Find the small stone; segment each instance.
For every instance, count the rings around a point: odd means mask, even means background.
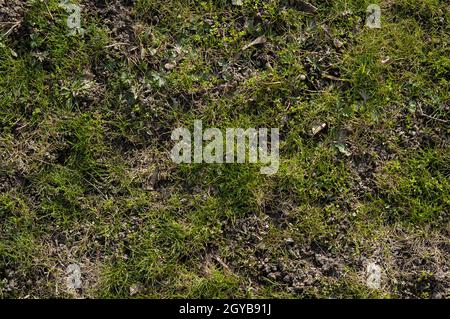
[[[388,64],[386,63],[390,62],[390,57],[388,56],[384,58],[381,60],[382,65],[383,64]]]
[[[286,239],[285,240],[286,244],[290,245],[294,243],[294,240],[292,238],[288,238]]]
[[[314,126],[311,131],[312,131],[312,135],[314,136],[321,132],[321,131],[327,127],[326,123],[321,123],[319,124]]]
[[[290,274],[289,276],[288,274],[284,276],[283,281],[286,283],[290,283],[291,281],[291,279]]]
[[[176,65],[173,63],[166,63],[164,67],[165,67],[165,69],[169,71],[175,68]]]
[[[339,39],[335,38],[333,41],[334,46],[337,48],[341,48],[343,45],[343,44]]]
[[[130,296],[135,296],[137,295],[143,291],[143,287],[141,283],[140,285],[139,283],[137,284],[132,284],[134,285],[130,286],[129,290],[130,292]]]
[[[343,154],[348,157],[352,155],[352,153],[348,150],[346,145],[344,144],[339,143],[335,145],[339,152]]]
[[[278,273],[274,272],[272,272],[268,274],[268,278],[273,279],[271,280],[276,280],[277,278]]]

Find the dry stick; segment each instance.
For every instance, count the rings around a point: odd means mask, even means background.
[[[53,21],[54,18],[48,6],[47,2],[45,2],[45,5],[49,14]]]
[[[429,115],[424,113],[421,111],[420,110],[420,115],[421,115],[427,118],[440,122],[445,123],[449,123],[449,121],[447,120],[440,119]]]
[[[111,44],[104,47],[104,48],[108,48],[121,45],[127,45],[130,43],[122,42],[116,42],[118,43]]]
[[[433,120],[443,123],[449,123],[449,121],[447,120],[440,119],[433,116],[427,114],[423,112],[422,108],[421,107],[420,105],[419,108],[419,113],[420,115]]]
[[[10,33],[14,30],[13,29],[20,25],[20,21],[17,21],[3,36],[5,37]]]

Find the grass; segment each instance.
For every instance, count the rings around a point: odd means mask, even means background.
[[[361,1],[310,1],[319,8],[317,14],[308,14],[283,1],[244,1],[244,6],[233,6],[230,1],[142,1],[81,1],[84,35],[67,36],[66,13],[55,0],[22,3],[18,27],[0,27],[0,297],[211,298],[247,297],[252,298],[366,298],[449,297],[449,270],[450,152],[449,143],[450,7],[442,0]],[[170,131],[179,126],[191,127],[200,118],[204,127],[280,127],[280,168],[276,176],[261,175],[257,165],[174,164],[170,159]],[[373,260],[383,268],[383,285],[374,291],[365,285],[365,264]],[[75,292],[65,287],[65,267],[71,263],[80,263],[84,288]],[[364,28],[367,6],[374,1],[382,7],[382,29]],[[241,49],[261,35],[267,43]],[[315,135],[311,129],[323,123],[326,127]]]

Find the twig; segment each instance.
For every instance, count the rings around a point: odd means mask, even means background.
[[[429,115],[422,112],[420,112],[420,115],[433,120],[443,123],[449,123],[450,121],[437,118]]]
[[[433,116],[427,114],[423,112],[423,111],[420,105],[418,107],[419,113],[420,115],[429,119],[437,121],[443,123],[449,123],[450,121],[437,118]]]
[[[2,35],[5,37],[10,33],[18,26],[20,25],[20,21],[18,21],[16,22],[15,23],[5,34]]]
[[[108,48],[120,45],[127,45],[130,43],[121,42],[117,42],[119,43],[115,43],[110,45],[105,46],[104,48]]]

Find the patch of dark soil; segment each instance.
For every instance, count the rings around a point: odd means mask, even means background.
[[[395,262],[394,269],[396,280],[394,284],[398,293],[401,298],[448,298],[450,295],[450,265],[448,260],[448,256],[450,252],[450,244],[447,239],[434,237],[423,239],[405,239],[396,243],[392,243],[392,251]]]
[[[375,173],[378,166],[376,161],[371,155],[367,153],[362,154],[353,156],[351,163],[352,171],[356,173],[356,177],[354,181],[358,186],[359,195],[374,194],[377,192],[377,186],[374,180],[373,174]]]
[[[290,223],[292,223],[296,218],[289,213],[293,209],[281,200],[268,201],[263,207],[263,210],[267,215],[270,219],[271,222],[279,228],[284,228],[288,227]],[[280,198],[280,194],[275,194],[276,198]]]
[[[357,132],[353,134],[353,128],[347,127],[339,133],[337,140],[340,143],[349,145],[348,150],[350,155],[346,160],[354,176],[353,181],[355,191],[358,196],[363,197],[369,195],[379,195],[379,190],[375,179],[375,175],[383,166],[385,162],[395,158],[396,153],[390,149],[385,139],[391,138],[383,131],[370,126],[365,130]],[[373,132],[373,134],[367,134],[367,130]],[[351,141],[361,141],[357,144]]]
[[[99,0],[91,0],[85,2],[82,6],[82,11],[87,13],[90,16],[99,18],[102,24],[107,27],[109,33],[113,40],[113,42],[110,48],[112,53],[119,54],[127,54],[136,40],[133,27],[135,25],[133,17],[132,10],[134,4],[134,0],[115,0],[111,1]],[[127,52],[123,52],[125,47]]]
[[[219,258],[232,271],[250,276],[254,282],[260,285],[272,284],[280,290],[306,296],[316,289],[323,288],[324,282],[336,282],[344,277],[344,268],[359,269],[361,274],[361,283],[365,282],[364,264],[374,258],[372,252],[370,256],[359,250],[354,252],[351,247],[346,247],[347,252],[332,253],[326,246],[313,242],[301,242],[289,237],[282,239],[271,238],[270,231],[273,222],[272,218],[266,215],[251,215],[233,222],[229,221],[224,226],[224,237],[226,241],[222,247],[227,247],[227,253]],[[397,234],[387,245],[391,257],[379,256],[378,263],[389,271],[383,273],[382,281],[384,289],[401,298],[448,298],[450,293],[450,265],[448,261],[448,256],[450,252],[450,243],[443,237],[434,236],[425,239],[411,238],[404,234]]]
[[[171,184],[170,178],[170,174],[173,168],[169,166],[171,162],[160,153],[151,148],[144,148],[146,149],[136,150],[129,152],[125,155],[126,161],[130,166],[128,170],[130,177],[144,189],[147,190],[159,190]]]
[[[341,277],[345,264],[351,259],[334,255],[319,245],[311,244],[302,244],[289,237],[275,243],[268,240],[270,225],[273,219],[267,215],[263,216],[252,215],[232,223],[230,222],[224,227],[230,254],[224,261],[233,271],[248,273],[256,283],[263,284],[272,283],[282,290],[297,294],[307,293],[306,288],[319,287],[322,279],[335,279]]]
[[[400,146],[413,149],[421,148],[425,149],[431,147],[450,147],[450,135],[447,128],[450,127],[450,106],[447,104],[436,109],[430,106],[423,106],[419,103],[415,103],[417,104],[415,112],[404,110],[399,118],[398,124],[395,130],[395,134],[400,137]],[[445,114],[448,116],[441,116]]]
[[[0,0],[0,34],[7,34],[15,36],[19,35],[18,34],[19,26],[23,20],[26,7],[26,1],[16,0]]]
[[[12,174],[0,174],[0,193],[3,193],[8,191],[16,187],[22,188],[23,187],[27,187],[30,183],[30,181],[24,176],[20,174],[16,173]]]

